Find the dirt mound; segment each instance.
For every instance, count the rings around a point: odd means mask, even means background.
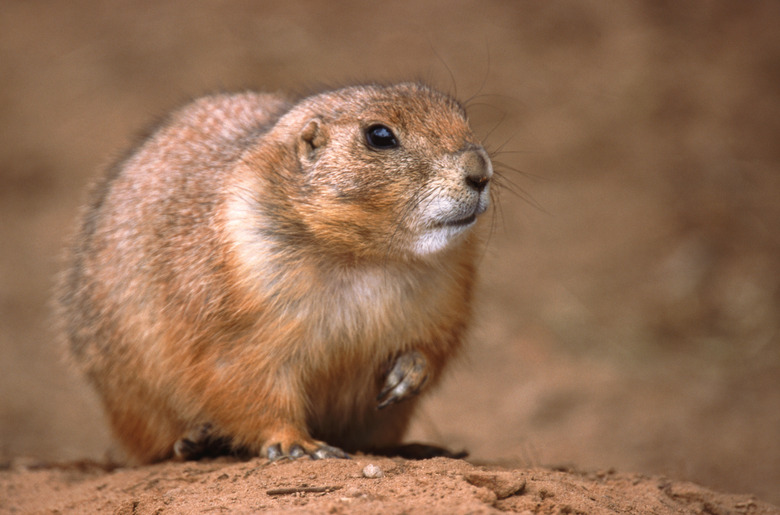
[[[238,513],[261,512],[373,513],[490,513],[500,511],[523,513],[642,513],[665,514],[703,513],[716,514],[777,514],[780,509],[747,496],[717,493],[691,483],[670,481],[665,478],[616,473],[612,471],[593,473],[536,468],[520,469],[475,465],[464,461],[441,458],[419,461],[363,456],[350,460],[274,462],[259,459],[243,462],[225,460],[179,463],[165,463],[144,467],[111,469],[93,462],[75,462],[59,465],[27,464],[17,461],[0,474],[0,513],[97,513],[138,514],[223,512]]]

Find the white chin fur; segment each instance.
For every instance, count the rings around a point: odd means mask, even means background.
[[[489,200],[488,189],[486,189],[478,196],[476,209],[467,205],[465,210],[462,201],[443,196],[434,198],[424,206],[423,220],[421,225],[428,226],[416,239],[412,246],[414,252],[421,256],[433,254],[444,249],[471,229],[476,222],[476,219],[470,223],[458,224],[451,224],[459,218],[466,217],[471,211],[480,216],[487,208]],[[445,224],[450,221],[450,225]]]
[[[413,249],[416,254],[422,256],[432,254],[440,251],[447,247],[452,242],[467,232],[474,224],[475,222],[467,225],[438,227],[429,229],[419,236],[413,245]]]

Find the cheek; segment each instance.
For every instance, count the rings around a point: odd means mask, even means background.
[[[468,194],[451,181],[445,178],[437,177],[426,182],[424,187],[418,195],[419,201],[415,207],[416,216],[421,220],[436,220],[460,209],[460,206],[466,204],[468,200]]]
[[[344,177],[332,177],[329,181],[320,181],[312,186],[306,200],[309,226],[315,234],[333,243],[361,253],[365,252],[387,254],[387,245],[393,245],[404,232],[402,220],[409,195],[405,185],[390,181],[370,181],[365,178],[352,179]]]
[[[380,215],[386,217],[396,211],[409,195],[411,184],[406,175],[395,172],[382,160],[386,156],[366,154],[364,149],[359,152],[353,149],[332,149],[337,156],[349,152],[353,156],[348,163],[343,163],[331,156],[325,156],[318,162],[309,179],[313,192],[313,196],[335,208],[340,208],[345,213],[349,212],[352,223],[359,223],[361,218],[353,218],[359,214],[369,217]]]
[[[365,154],[364,148],[361,153],[353,151],[351,164],[347,169],[335,159],[329,159],[333,154],[321,158],[307,179],[306,202],[309,206],[309,226],[316,226],[316,233],[332,242],[340,241],[341,245],[378,253],[385,255],[394,248],[407,249],[419,225],[418,206],[425,201],[426,180],[421,170],[417,170],[414,163],[401,163],[402,169],[398,170],[398,162],[388,167],[387,156],[380,154]],[[347,151],[343,149],[333,149],[336,155]],[[400,159],[397,152],[394,159]]]

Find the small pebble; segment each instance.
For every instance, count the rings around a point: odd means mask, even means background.
[[[364,477],[369,478],[380,478],[384,475],[381,469],[377,466],[373,464],[369,464],[364,467],[362,472]]]
[[[359,498],[364,496],[363,492],[358,488],[354,487],[351,487],[344,492],[346,498]]]

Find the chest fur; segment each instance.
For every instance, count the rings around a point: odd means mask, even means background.
[[[443,273],[428,273],[418,270],[401,271],[388,267],[366,267],[358,269],[332,270],[328,274],[313,273],[296,303],[287,312],[287,316],[294,317],[312,343],[326,346],[331,350],[355,351],[358,346],[360,351],[381,354],[393,353],[415,344],[417,339],[430,339],[432,330],[455,308],[453,300],[451,278]]]
[[[291,328],[287,334],[296,334],[298,339],[305,340],[306,347],[330,352],[341,349],[362,353],[391,354],[411,347],[422,341],[431,342],[437,338],[437,331],[468,313],[471,278],[468,252],[462,248],[443,255],[436,262],[412,263],[383,262],[370,264],[346,264],[334,258],[303,250],[273,237],[257,237],[262,228],[269,228],[264,234],[273,234],[273,224],[242,198],[236,196],[236,201],[228,204],[226,223],[232,246],[232,269],[250,306],[265,314],[266,323]]]

